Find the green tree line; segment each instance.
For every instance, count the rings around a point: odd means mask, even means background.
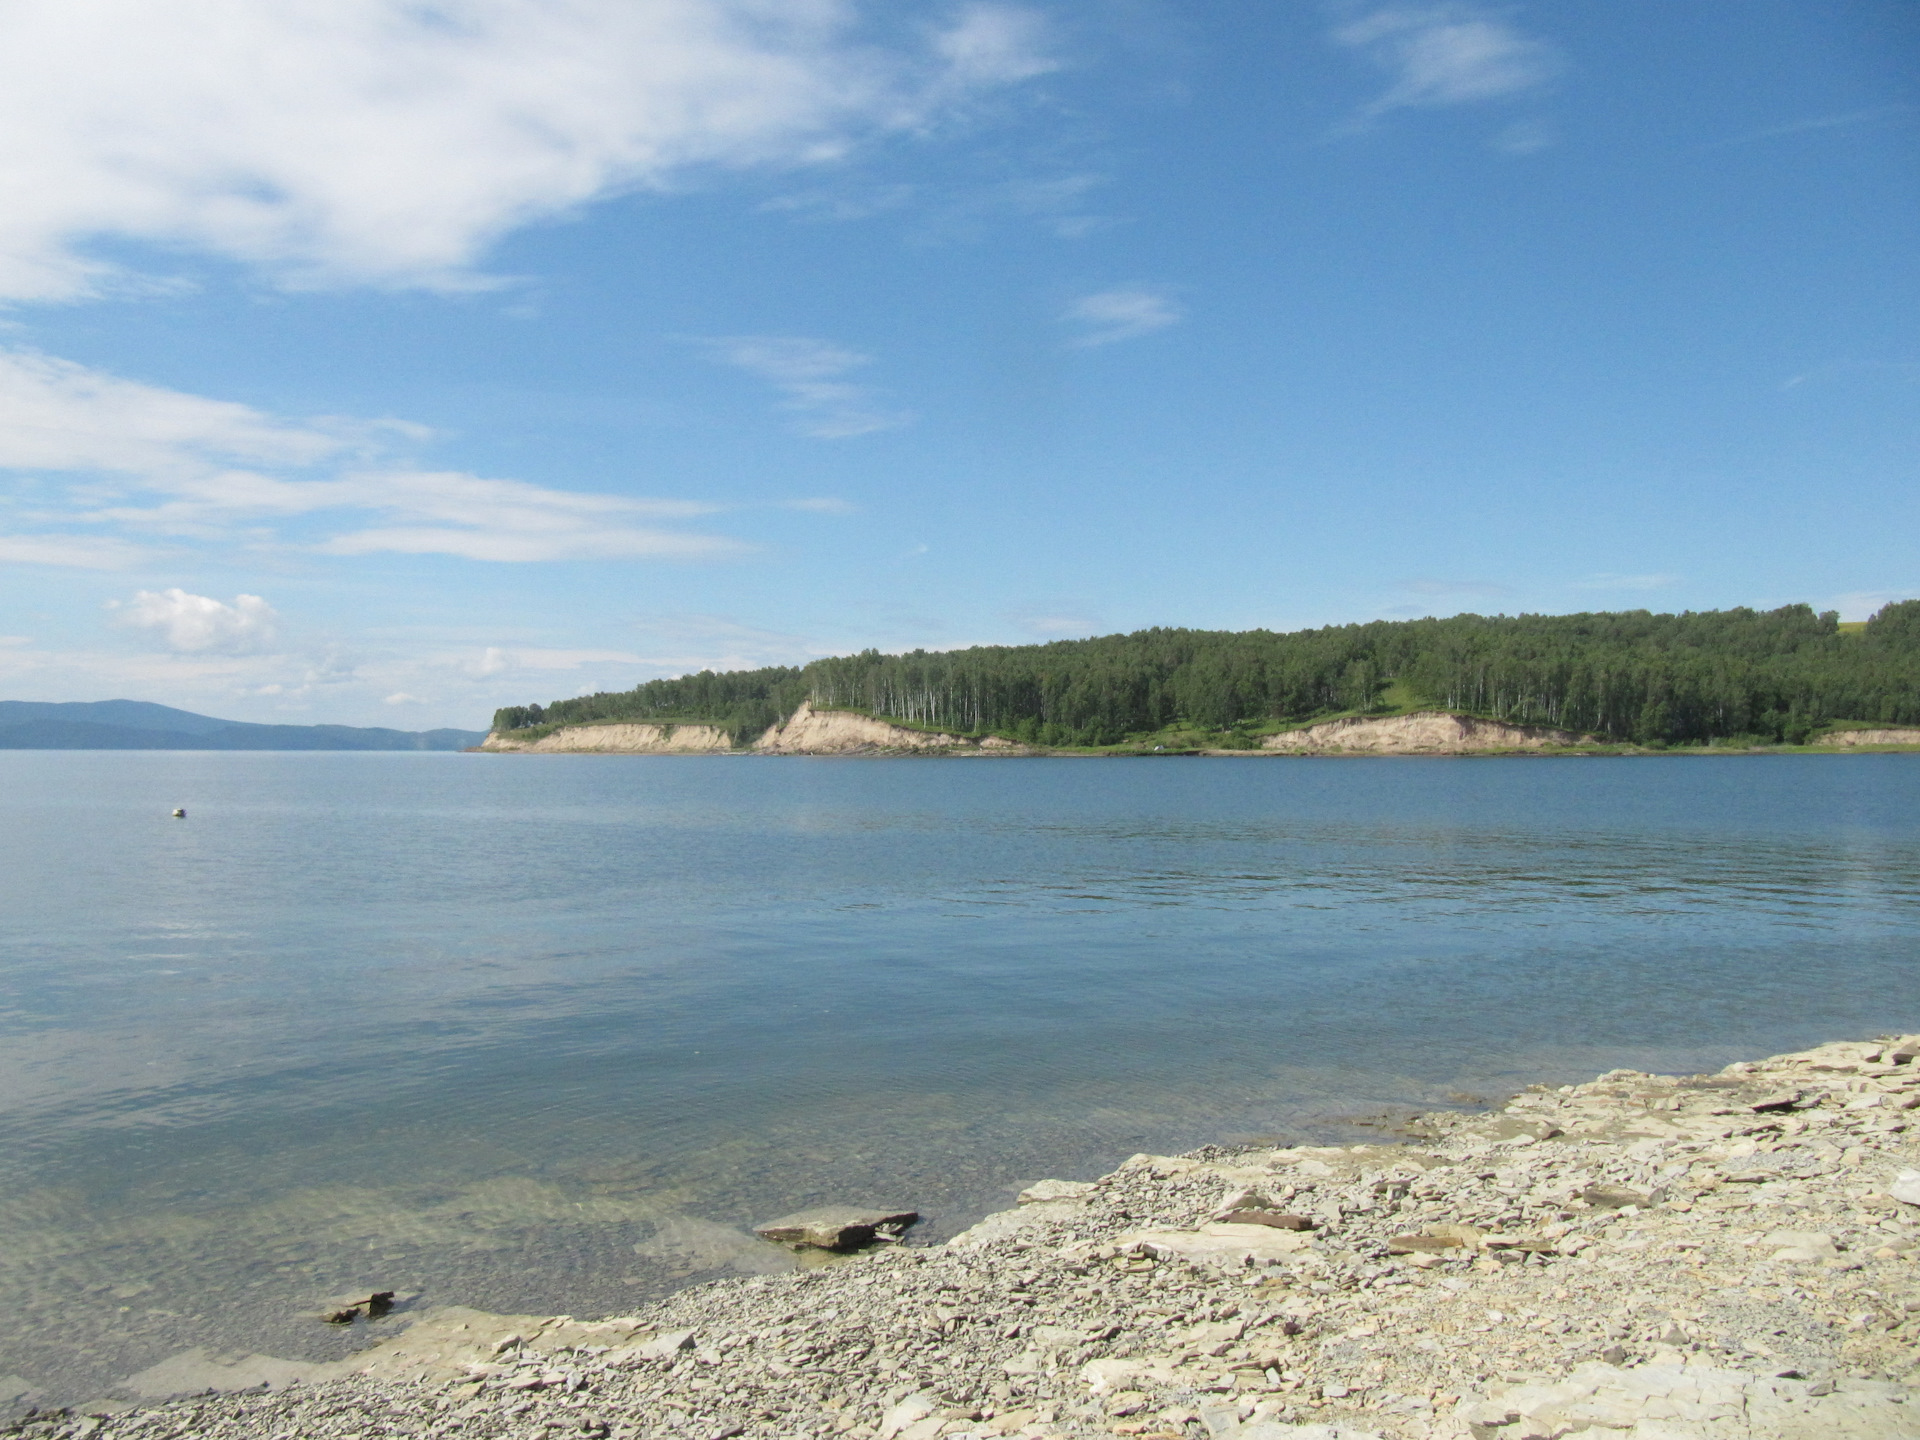
[[[1645,611],[1562,615],[1480,616],[1375,622],[1284,633],[1155,629],[1085,640],[887,655],[872,650],[789,668],[693,675],[644,683],[634,689],[499,711],[495,729],[619,719],[718,723],[743,742],[805,701],[968,734],[998,734],[1048,745],[1107,745],[1183,723],[1226,733],[1383,708],[1386,697],[1518,722],[1554,725],[1619,741],[1680,744],[1739,738],[1796,742],[1833,720],[1920,725],[1920,600],[1887,605],[1859,631],[1842,630],[1835,612],[1816,614],[1808,605],[1659,615]]]
[[[613,721],[713,724],[727,730],[737,744],[748,742],[785,717],[810,696],[803,670],[793,667],[770,667],[747,671],[720,672],[704,671],[684,677],[647,681],[629,691],[607,692],[555,701],[547,705],[509,706],[495,712],[493,728],[496,732],[560,725]]]

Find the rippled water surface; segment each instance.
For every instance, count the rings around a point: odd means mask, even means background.
[[[832,760],[434,755],[0,752],[0,1398],[85,1399],[192,1345],[319,1359],[365,1341],[312,1319],[323,1298],[373,1286],[496,1309],[607,1311],[703,1274],[778,1262],[741,1235],[750,1221],[828,1198],[918,1205],[934,1237],[954,1230],[1040,1175],[1094,1175],[1132,1152],[1262,1136],[1362,1135],[1351,1122],[1626,1066],[1678,1070],[1920,1023],[1920,756],[1462,760]]]

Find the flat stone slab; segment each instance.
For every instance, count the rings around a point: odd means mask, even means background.
[[[1904,1440],[1920,1432],[1910,1413],[1905,1386],[1851,1379],[1827,1386],[1697,1364],[1619,1368],[1599,1362],[1580,1366],[1559,1382],[1496,1385],[1485,1400],[1463,1400],[1456,1414],[1479,1436],[1586,1435],[1601,1437],[1683,1436],[1690,1440]]]
[[[897,1240],[919,1219],[918,1212],[877,1210],[844,1205],[828,1205],[809,1209],[754,1226],[754,1234],[777,1243],[839,1251],[859,1249],[880,1239]]]
[[[1161,1259],[1179,1257],[1196,1263],[1234,1266],[1291,1258],[1310,1248],[1310,1237],[1305,1233],[1266,1226],[1218,1222],[1205,1224],[1193,1231],[1142,1231],[1114,1242],[1121,1249],[1136,1249]]]
[[[1093,1182],[1068,1181],[1056,1179],[1043,1179],[1025,1188],[1018,1194],[1017,1203],[1023,1205],[1084,1198],[1094,1190]]]

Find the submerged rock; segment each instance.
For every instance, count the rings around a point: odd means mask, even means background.
[[[898,1240],[919,1218],[917,1212],[875,1210],[843,1205],[829,1205],[809,1209],[755,1226],[754,1233],[765,1239],[778,1243],[837,1251],[857,1250],[880,1240]]]
[[[1615,1071],[1587,1085],[1530,1089],[1497,1114],[1424,1116],[1421,1144],[1256,1148],[1135,1157],[1086,1189],[1048,1189],[940,1246],[887,1245],[837,1265],[700,1284],[617,1321],[433,1311],[390,1340],[325,1367],[195,1354],[124,1387],[134,1393],[266,1383],[275,1393],[187,1397],[162,1410],[36,1423],[35,1440],[210,1440],[410,1434],[780,1440],[1767,1440],[1920,1440],[1920,1142],[1904,1100],[1920,1093],[1914,1036],[1889,1044],[1840,1044],[1688,1078]],[[823,1206],[760,1229],[840,1245],[911,1213]],[[1251,1208],[1311,1217],[1310,1232],[1217,1218]],[[1791,1089],[1800,1097],[1791,1111],[1752,1108]]]

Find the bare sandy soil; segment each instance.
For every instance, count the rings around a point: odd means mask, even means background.
[[[815,709],[810,703],[803,703],[785,723],[768,730],[752,747],[760,753],[826,755],[979,750],[978,742],[954,735],[923,732],[851,712]]]
[[[1307,753],[1456,754],[1495,751],[1521,751],[1565,748],[1591,742],[1591,737],[1555,728],[1511,724],[1440,711],[1428,711],[1392,717],[1349,717],[1267,737],[1261,747],[1265,751]]]
[[[620,724],[563,727],[533,743],[517,742],[492,732],[479,748],[487,751],[553,753],[725,753],[733,748],[727,732],[711,725],[687,724]]]

